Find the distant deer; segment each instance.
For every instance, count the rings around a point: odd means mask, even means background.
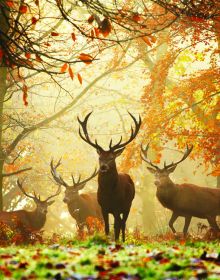
[[[109,214],[112,214],[114,217],[114,224],[115,238],[116,242],[119,239],[120,231],[122,231],[122,238],[125,242],[125,235],[126,221],[128,217],[130,210],[131,205],[135,195],[135,191],[134,184],[132,180],[128,174],[122,174],[118,173],[116,166],[116,157],[120,156],[124,149],[126,145],[130,143],[136,136],[140,128],[141,122],[140,116],[138,122],[133,115],[129,113],[133,120],[135,124],[135,129],[131,128],[131,135],[128,141],[122,143],[122,136],[118,143],[112,146],[112,138],[110,141],[109,148],[106,152],[96,141],[92,142],[87,131],[87,125],[88,119],[92,112],[90,112],[85,118],[83,122],[78,118],[79,123],[83,131],[83,135],[79,127],[79,135],[85,142],[94,147],[99,155],[99,163],[100,167],[98,177],[98,193],[97,191],[98,202],[101,207],[104,220],[105,224],[105,234],[109,236]]]
[[[41,200],[39,195],[38,198],[34,192],[34,196],[27,194],[23,188],[22,183],[20,183],[17,179],[17,184],[20,189],[24,195],[34,200],[34,201],[36,205],[36,209],[33,211],[20,210],[9,212],[4,211],[0,212],[0,222],[3,223],[8,226],[13,230],[18,231],[22,234],[23,231],[37,231],[43,228],[44,224],[45,226],[47,212],[47,208],[53,203],[54,203],[54,200],[50,201],[50,199],[60,194],[61,188],[59,187],[54,195],[49,196],[46,200]]]
[[[204,187],[200,187],[196,185],[186,183],[182,184],[176,184],[169,178],[169,174],[173,172],[179,163],[183,161],[188,157],[194,147],[192,145],[189,149],[188,144],[184,154],[182,158],[177,162],[166,165],[166,162],[164,162],[164,167],[160,168],[152,163],[147,157],[147,152],[149,147],[149,143],[146,148],[141,147],[142,153],[142,159],[146,162],[151,165],[151,167],[147,167],[150,172],[154,174],[156,179],[155,184],[157,188],[156,196],[160,202],[164,207],[169,209],[173,212],[170,220],[169,225],[174,234],[176,232],[173,225],[177,218],[181,216],[185,218],[185,222],[183,232],[185,236],[186,236],[192,217],[196,217],[204,219],[207,219],[209,224],[215,231],[219,230],[216,220],[216,216],[220,214],[220,189],[215,189]]]
[[[90,177],[82,181],[80,179],[80,175],[76,182],[72,174],[72,179],[73,183],[70,185],[65,182],[61,176],[57,171],[57,167],[62,163],[60,159],[54,167],[53,161],[51,161],[51,172],[54,179],[58,184],[65,187],[65,196],[63,200],[67,205],[70,215],[75,219],[80,232],[82,232],[85,225],[90,233],[90,228],[87,221],[88,217],[95,217],[101,222],[103,221],[102,216],[101,209],[97,201],[97,192],[92,192],[84,194],[79,194],[79,191],[83,189],[88,181],[89,181],[97,175],[96,169]]]

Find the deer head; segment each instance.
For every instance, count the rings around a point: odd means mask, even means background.
[[[19,188],[25,196],[30,198],[33,199],[37,207],[36,210],[38,213],[45,214],[47,213],[47,210],[48,206],[49,206],[55,202],[54,200],[50,201],[52,198],[60,194],[61,190],[60,185],[58,188],[55,194],[50,196],[45,200],[41,200],[40,195],[39,194],[37,198],[35,191],[33,196],[29,194],[26,193],[23,187],[21,182],[18,180],[17,179],[17,184]]]
[[[55,166],[52,159],[50,164],[51,168],[51,173],[53,177],[57,184],[58,184],[65,187],[65,196],[63,200],[64,203],[71,203],[69,202],[74,201],[79,198],[78,197],[79,193],[78,192],[83,189],[88,181],[89,181],[97,175],[97,170],[95,169],[91,176],[88,178],[82,181],[81,180],[81,175],[76,181],[73,176],[74,175],[71,175],[72,179],[72,184],[70,185],[65,182],[61,176],[57,171],[57,167],[61,165],[61,158]]]
[[[78,121],[83,132],[83,135],[80,128],[79,129],[79,134],[82,139],[87,143],[96,149],[96,150],[99,155],[100,172],[103,173],[108,172],[111,168],[111,167],[115,165],[115,160],[124,150],[127,144],[129,144],[136,136],[140,128],[141,124],[141,120],[140,115],[138,122],[135,118],[131,113],[129,113],[135,124],[135,128],[134,130],[132,126],[131,128],[131,133],[130,137],[127,141],[123,142],[122,141],[122,136],[119,141],[114,146],[111,139],[109,144],[109,148],[106,152],[97,142],[97,140],[94,141],[96,142],[92,142],[89,136],[87,129],[87,123],[89,118],[92,113],[91,111],[85,118],[82,122],[78,116]]]
[[[172,163],[167,165],[165,161],[164,163],[164,167],[162,168],[160,168],[156,165],[151,162],[147,157],[147,153],[149,148],[149,144],[148,144],[145,149],[142,145],[141,148],[141,158],[150,165],[152,166],[147,168],[151,173],[155,175],[156,180],[155,181],[155,185],[157,186],[161,186],[165,185],[170,182],[169,175],[169,174],[173,172],[176,168],[178,164],[185,160],[190,154],[193,148],[193,146],[189,147],[188,144],[182,158],[178,161],[176,162],[172,162]]]

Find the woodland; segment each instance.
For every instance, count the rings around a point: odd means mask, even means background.
[[[213,223],[192,214],[192,220],[189,226],[189,236],[182,235],[185,215],[178,218],[174,226],[178,234],[172,233],[169,223],[172,212],[157,199],[155,177],[148,167],[172,170],[172,162],[175,169],[170,176],[174,184],[190,184],[210,188],[216,201],[204,197],[205,205],[220,205],[220,83],[220,2],[216,0],[113,0],[103,1],[93,0],[0,0],[0,246],[0,279],[208,279],[220,279],[220,257],[219,234],[213,233]],[[114,219],[110,216],[110,238],[106,239],[106,223],[103,214],[86,217],[86,227],[81,227],[82,222],[76,222],[81,208],[72,209],[68,203],[69,187],[74,185],[77,192],[85,199],[88,194],[98,190],[100,169],[108,147],[115,157],[118,172],[129,174],[134,183],[135,193],[126,225],[126,243],[114,243]],[[35,211],[39,208],[43,209],[44,220],[40,226],[33,225],[37,219],[31,218],[30,227],[26,227],[26,211]],[[86,205],[95,205],[91,196]],[[202,199],[197,206],[203,208]],[[107,200],[111,204],[112,195]],[[85,130],[86,115],[88,123]]]

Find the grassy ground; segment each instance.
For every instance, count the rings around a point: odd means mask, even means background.
[[[113,280],[136,279],[134,280],[143,279],[153,280],[160,279],[220,279],[220,245],[219,241],[202,242],[203,241],[192,241],[152,240],[135,240],[130,238],[125,244],[115,245],[117,244],[106,242],[103,238],[95,236],[84,241],[63,240],[56,244],[33,245],[23,246],[12,246],[0,248],[0,279],[69,279],[109,279]]]

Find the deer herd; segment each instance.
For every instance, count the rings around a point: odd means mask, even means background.
[[[91,140],[87,128],[88,120],[92,112],[90,112],[82,122],[78,117],[79,127],[79,137],[96,150],[99,156],[99,169],[94,171],[87,179],[81,180],[81,176],[76,180],[72,174],[72,184],[67,184],[57,170],[61,164],[61,160],[54,164],[53,159],[50,164],[52,177],[58,186],[56,193],[43,200],[34,193],[34,196],[26,193],[21,182],[17,179],[17,185],[24,195],[34,200],[37,208],[31,212],[25,210],[21,210],[9,212],[0,212],[0,222],[4,223],[12,228],[21,232],[25,228],[36,230],[40,230],[46,222],[47,208],[55,201],[51,198],[60,195],[62,185],[65,189],[63,202],[67,204],[68,210],[70,214],[75,220],[80,232],[86,227],[90,231],[87,221],[88,217],[93,217],[104,223],[105,233],[108,237],[110,231],[109,226],[109,214],[112,214],[114,218],[114,233],[115,241],[118,241],[121,233],[123,242],[125,239],[125,235],[126,223],[135,194],[135,189],[134,182],[128,174],[118,172],[116,164],[116,158],[120,156],[128,144],[134,140],[138,133],[141,125],[141,117],[137,120],[133,115],[129,113],[134,123],[135,127],[131,127],[131,133],[129,139],[123,142],[121,137],[119,141],[115,144],[110,140],[108,150],[104,150],[98,143],[97,140]],[[192,217],[207,219],[210,226],[214,231],[220,231],[215,218],[220,214],[220,189],[201,187],[191,184],[177,184],[172,181],[169,176],[176,169],[177,165],[186,159],[190,154],[193,148],[187,146],[184,155],[179,161],[168,164],[164,163],[164,167],[160,168],[149,160],[147,154],[149,147],[149,143],[145,148],[141,145],[141,158],[150,166],[146,168],[155,176],[156,196],[162,206],[171,210],[172,214],[169,222],[169,226],[174,234],[176,232],[173,225],[177,218],[181,216],[185,218],[183,233],[186,237]],[[98,185],[97,192],[90,192],[81,194],[78,192],[85,187],[87,182],[94,178],[98,173]]]

